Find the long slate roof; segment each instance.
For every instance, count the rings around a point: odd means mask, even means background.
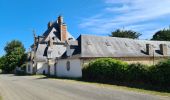
[[[78,45],[80,46],[75,47],[72,58],[73,57],[85,57],[89,58],[94,57],[152,57],[153,55],[150,55],[146,54],[146,44],[151,44],[153,47],[154,51],[154,56],[157,57],[163,57],[163,56],[160,52],[160,44],[166,44],[167,46],[168,53],[167,56],[170,56],[170,42],[164,41],[158,41],[140,40],[124,38],[113,37],[103,36],[84,35],[79,35],[81,36],[77,39],[78,41]],[[78,55],[80,56],[77,56]]]

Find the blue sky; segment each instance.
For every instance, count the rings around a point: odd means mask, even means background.
[[[50,21],[54,21],[57,19],[58,15],[62,15],[68,27],[69,32],[76,38],[81,34],[108,35],[112,31],[118,28],[130,29],[134,30],[143,34],[139,39],[150,39],[153,34],[157,31],[161,29],[169,27],[170,23],[170,0],[0,0],[0,57],[4,54],[3,48],[8,41],[15,39],[22,41],[27,49],[33,42],[33,35],[32,30],[35,29],[37,34],[40,35],[47,29],[47,23]]]

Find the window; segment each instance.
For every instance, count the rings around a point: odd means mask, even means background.
[[[129,46],[126,42],[125,45],[126,47],[130,47]]]
[[[104,43],[108,46],[111,46],[111,43],[107,41]]]
[[[91,41],[86,41],[87,45],[92,45]]]
[[[70,61],[67,61],[66,66],[67,71],[71,70],[70,69]]]
[[[30,72],[31,67],[29,63],[28,66],[28,72]]]

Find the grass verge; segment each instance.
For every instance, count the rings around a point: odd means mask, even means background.
[[[77,83],[89,85],[94,85],[101,88],[107,88],[111,89],[109,88],[113,89],[129,91],[141,93],[148,94],[156,95],[160,96],[164,96],[170,98],[170,93],[168,92],[159,91],[149,90],[144,89],[140,88],[136,88],[125,86],[117,85],[113,84],[115,85],[111,84],[106,84],[94,82],[90,82],[79,79],[75,79],[61,78],[52,77],[41,75],[33,75],[39,79],[51,79],[59,81],[67,82],[68,84],[68,82],[71,83]]]

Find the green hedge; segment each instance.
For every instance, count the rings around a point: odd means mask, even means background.
[[[85,67],[83,69],[83,78],[86,80],[94,81],[111,82],[117,81],[120,82],[140,82],[148,84],[149,83],[156,85],[166,86],[170,86],[170,60],[163,61],[154,66],[149,66],[138,63],[134,64],[128,64],[122,61],[113,59],[111,58],[100,58],[91,62]]]
[[[96,60],[89,63],[89,65],[83,68],[83,78],[86,79],[91,80],[106,81],[110,81],[115,80],[119,81],[124,79],[125,78],[125,74],[124,74],[126,69],[127,69],[128,64],[124,62],[110,58],[99,58],[101,59],[96,59]]]
[[[132,82],[147,82],[148,80],[148,66],[143,64],[137,63],[133,64],[128,65],[128,67],[126,73],[126,80]]]
[[[163,61],[154,66],[151,67],[149,71],[150,79],[150,81],[153,83],[151,84],[155,84],[163,86],[170,86],[170,59]]]

